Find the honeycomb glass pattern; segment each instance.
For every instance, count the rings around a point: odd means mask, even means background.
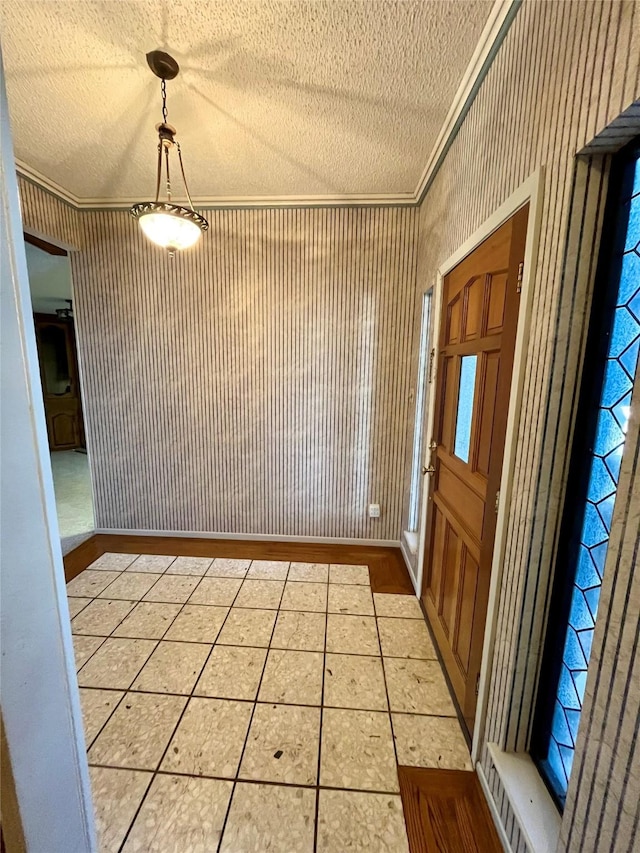
[[[640,341],[640,161],[636,160],[631,197],[623,199],[623,221],[627,222],[620,267],[617,298],[600,398],[600,405],[590,464],[587,498],[583,511],[581,540],[571,597],[571,603],[552,720],[546,765],[559,798],[564,802],[571,771],[592,643],[628,419]]]

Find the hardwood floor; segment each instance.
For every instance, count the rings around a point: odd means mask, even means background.
[[[372,592],[412,594],[414,590],[400,550],[396,547],[379,547],[364,545],[336,545],[332,544],[192,538],[105,534],[96,534],[65,556],[64,561],[66,581],[71,580],[102,554],[106,552],[158,554],[168,554],[182,556],[228,557],[258,559],[271,559],[307,562],[353,564],[369,564]]]
[[[398,767],[402,801],[411,853],[502,853],[502,848],[476,773],[456,770],[429,769],[410,767]]]

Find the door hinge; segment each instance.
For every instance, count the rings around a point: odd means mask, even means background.
[[[479,694],[479,687],[480,677],[480,673],[478,673],[476,679],[475,692],[476,698]]]
[[[433,380],[433,372],[435,356],[435,347],[430,352],[429,368],[428,377],[428,384],[431,384]]]
[[[495,512],[498,513],[500,501],[500,490],[497,490],[495,498]]]
[[[523,277],[524,263],[520,261],[518,268],[517,281],[516,292],[520,294],[522,287]]]

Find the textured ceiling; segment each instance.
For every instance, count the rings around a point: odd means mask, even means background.
[[[155,125],[160,119],[159,83],[146,66],[145,53],[157,47],[171,52],[182,66],[180,76],[168,85],[169,121],[177,127],[192,193],[197,198],[369,195],[414,193],[493,4],[484,0],[423,0],[419,2],[387,2],[383,0],[256,2],[189,0],[126,0],[28,2],[5,0],[0,4],[4,58],[16,158],[80,199],[141,200],[151,196],[155,186]]]

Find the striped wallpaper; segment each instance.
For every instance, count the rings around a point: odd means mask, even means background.
[[[434,282],[437,269],[538,166],[545,166],[542,224],[512,502],[502,576],[489,704],[480,759],[513,851],[528,850],[485,744],[492,741],[507,749],[526,749],[556,541],[594,271],[592,248],[601,228],[609,161],[574,156],[613,123],[640,95],[640,9],[635,2],[524,1],[419,210],[408,208],[238,210],[208,211],[212,227],[197,250],[170,261],[145,241],[124,211],[77,212],[22,180],[23,215],[30,227],[85,249],[71,256],[98,524],[102,527],[267,533],[398,540],[406,524],[421,295]],[[578,748],[562,828],[561,851],[630,851],[637,842],[640,787],[635,740],[640,696],[638,665],[638,421],[628,438],[603,591]],[[381,502],[382,519],[367,519],[368,502]]]
[[[514,852],[528,849],[485,744],[493,742],[506,749],[527,749],[546,608],[568,462],[566,448],[570,440],[594,269],[593,245],[601,227],[608,163],[574,156],[640,96],[640,6],[632,2],[524,2],[421,207],[418,262],[418,291],[414,308],[413,340],[417,343],[421,292],[435,282],[436,270],[538,166],[545,166],[542,224],[526,370],[526,380],[518,437],[514,488],[502,575],[488,711],[480,759]],[[629,478],[621,487],[617,508],[619,541],[611,546],[605,577],[608,587],[619,591],[600,606],[598,625],[602,649],[595,653],[588,684],[589,698],[580,732],[576,761],[563,822],[561,849],[575,851],[630,851],[640,839],[637,828],[640,791],[637,761],[630,771],[630,742],[637,729],[640,686],[637,669],[638,604],[624,598],[622,591],[638,586],[637,536],[640,490],[631,491]],[[630,470],[637,447],[629,434],[626,466]],[[615,690],[615,717],[607,716],[610,689]],[[417,354],[414,342],[412,384],[416,376]],[[405,464],[405,490],[410,478],[408,455]],[[616,643],[618,626],[625,642]],[[604,638],[604,624],[614,629]]]
[[[82,363],[98,527],[387,539],[396,539],[403,500],[402,477],[409,408],[409,349],[415,282],[417,210],[408,208],[209,210],[210,229],[197,249],[172,259],[144,239],[136,223],[123,210],[83,213],[85,251],[72,256],[75,302]],[[368,502],[381,503],[381,519],[368,519]]]
[[[82,248],[82,213],[55,196],[22,177],[18,176],[23,224],[26,231],[63,245],[67,248],[76,250]]]

